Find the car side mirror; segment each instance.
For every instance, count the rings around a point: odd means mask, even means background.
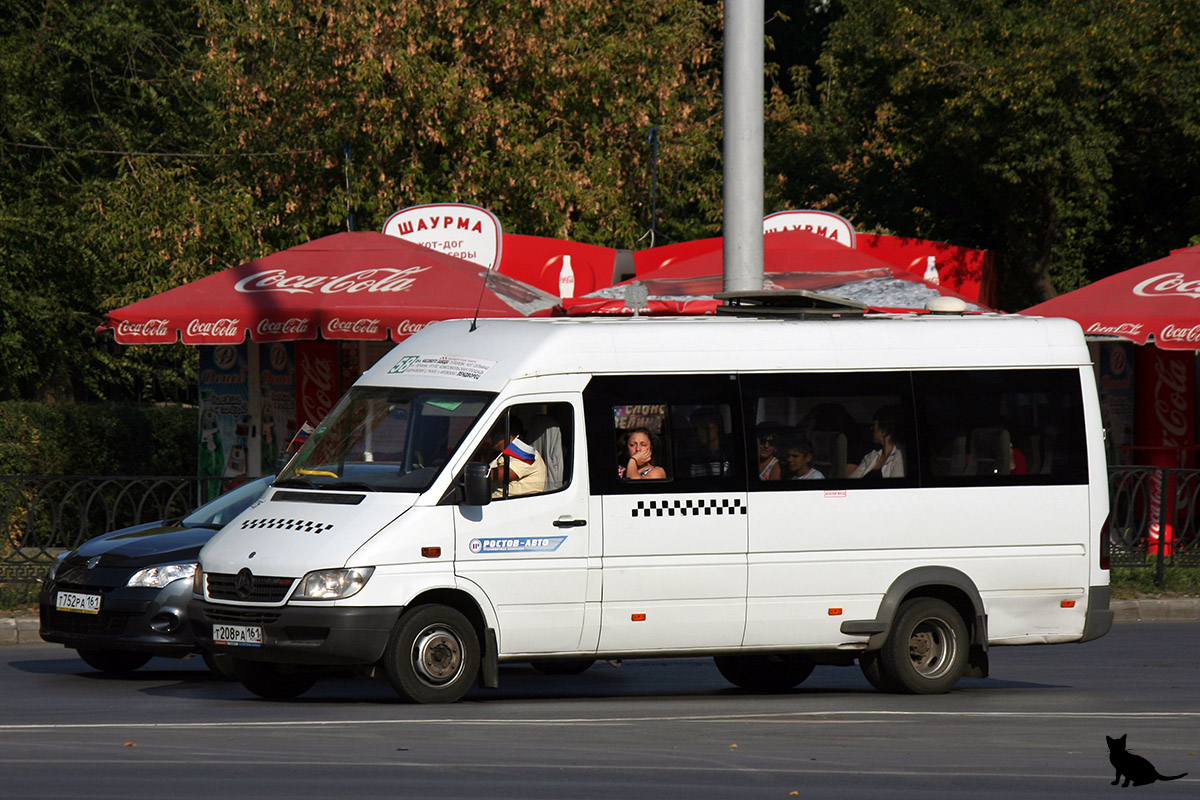
[[[489,504],[491,500],[490,468],[486,462],[469,462],[465,467],[462,478],[463,504],[470,506],[481,506]]]

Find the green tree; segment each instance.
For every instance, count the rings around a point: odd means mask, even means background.
[[[321,232],[345,220],[350,186],[359,227],[378,229],[391,211],[411,204],[451,200],[475,203],[495,211],[508,231],[630,247],[649,227],[650,166],[647,133],[657,125],[660,155],[658,196],[667,234],[680,239],[702,235],[718,225],[719,173],[715,134],[719,127],[716,67],[719,16],[715,7],[691,0],[666,0],[651,6],[632,0],[543,0],[465,4],[451,0],[353,0],[323,7],[291,0],[202,0],[203,26],[211,51],[205,75],[222,88],[229,129],[240,148],[299,151],[290,163],[260,173],[240,171],[237,179],[272,199],[280,221],[296,231]],[[351,142],[353,157],[348,166],[337,157],[343,142]]]
[[[148,288],[161,288],[198,270],[180,260],[187,252],[169,237],[180,210],[173,191],[183,170],[176,162],[142,154],[207,149],[215,116],[193,80],[204,47],[189,9],[146,0],[62,3],[15,0],[0,11],[0,310],[0,397],[102,397],[115,392],[134,396],[165,397],[187,387],[189,353],[179,348],[123,349],[93,335],[102,310],[142,297]],[[210,210],[225,207],[213,199],[214,175],[194,174],[190,181],[209,195],[199,204]],[[204,242],[214,252],[230,245],[212,238]]]
[[[1006,307],[1019,308],[1182,246],[1194,231],[1197,207],[1195,184],[1200,174],[1195,86],[1200,85],[1200,5],[1189,0],[1092,2],[972,0],[844,0],[844,14],[833,23],[814,79],[772,105],[777,136],[773,165],[793,203],[821,204],[851,217],[861,227],[996,249],[1006,269],[1001,282]]]

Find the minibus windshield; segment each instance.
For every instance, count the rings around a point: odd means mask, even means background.
[[[276,487],[418,492],[427,490],[495,394],[478,392],[356,386],[349,390],[274,482]]]

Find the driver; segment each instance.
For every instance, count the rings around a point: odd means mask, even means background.
[[[540,493],[545,491],[547,471],[546,465],[540,453],[519,438],[524,434],[524,428],[518,417],[510,414],[508,424],[508,441],[501,453],[491,462],[491,479],[502,484],[493,491],[493,499]],[[504,441],[504,418],[500,419],[489,436],[489,441]]]

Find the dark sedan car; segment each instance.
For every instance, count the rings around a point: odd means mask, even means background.
[[[41,638],[75,649],[87,664],[106,673],[136,670],[155,656],[182,657],[198,652],[185,617],[200,548],[220,529],[264,493],[275,476],[267,476],[244,484],[183,517],[136,526],[97,536],[58,559],[39,591]],[[214,672],[229,676],[228,666],[203,652],[206,663]]]

